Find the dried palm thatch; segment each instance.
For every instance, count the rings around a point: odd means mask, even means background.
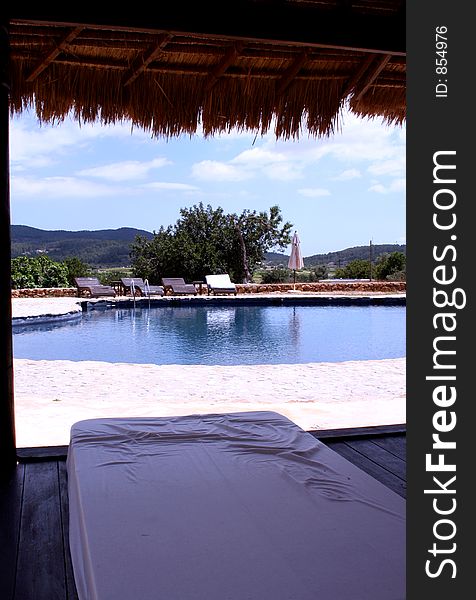
[[[157,136],[170,137],[202,131],[205,136],[235,129],[266,133],[272,126],[279,138],[296,138],[304,128],[313,136],[329,136],[338,126],[340,114],[346,102],[357,115],[382,118],[389,123],[401,123],[405,118],[405,57],[401,53],[387,54],[352,48],[343,48],[259,39],[239,39],[235,37],[90,25],[12,20],[10,28],[11,63],[10,76],[11,84],[10,103],[12,115],[33,107],[40,121],[47,122],[61,121],[71,113],[82,122],[99,121],[106,124],[127,120]],[[395,10],[399,1],[360,0],[358,11]],[[331,0],[308,0],[302,4],[337,5]],[[297,5],[302,0],[291,0]]]

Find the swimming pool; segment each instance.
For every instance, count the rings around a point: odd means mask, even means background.
[[[146,308],[120,308],[87,312],[79,319],[63,323],[14,327],[14,357],[41,360],[92,360],[96,361],[156,364],[200,364],[213,365],[256,364],[287,364],[394,358],[405,356],[405,306],[373,306],[166,306]]]

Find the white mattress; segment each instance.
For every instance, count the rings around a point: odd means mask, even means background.
[[[223,415],[198,415],[170,418],[100,419],[82,421],[73,425],[67,462],[70,516],[70,547],[79,599],[84,600],[399,600],[405,598],[405,500],[332,451],[282,415],[271,412],[248,412]]]

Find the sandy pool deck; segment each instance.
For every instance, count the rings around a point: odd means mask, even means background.
[[[405,423],[405,358],[374,361],[353,361],[338,363],[318,363],[291,365],[211,366],[167,365],[163,366],[83,361],[37,361],[15,358],[14,371],[17,441],[17,447],[68,444],[71,425],[78,420],[103,417],[165,416],[262,410],[273,410],[285,415],[306,430],[329,428]]]
[[[26,319],[30,317],[35,318],[46,316],[54,317],[63,315],[81,313],[81,298],[69,297],[60,297],[58,298],[12,298],[12,315],[13,319]]]
[[[225,366],[132,364],[85,361],[14,359],[15,416],[18,448],[24,447],[68,444],[71,425],[79,420],[105,417],[166,416],[263,410],[273,410],[286,416],[306,430],[406,423],[406,358],[393,359],[331,363]],[[13,299],[12,310],[15,319],[46,315],[61,315],[81,310],[77,298]]]

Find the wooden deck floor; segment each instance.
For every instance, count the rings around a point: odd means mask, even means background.
[[[0,484],[0,600],[66,600],[77,599],[68,546],[68,507],[66,467],[64,452],[58,451],[59,456],[47,458],[27,451],[9,483]],[[384,435],[339,435],[332,432],[314,432],[313,434],[331,448],[405,498],[405,461],[406,437],[404,432]]]
[[[332,449],[388,487],[401,496],[406,498],[406,432],[396,425],[394,428],[385,427],[386,433],[381,434],[371,431],[379,428],[368,428],[349,430],[348,436],[341,430],[318,432],[311,433]],[[391,428],[395,430],[390,433]]]

